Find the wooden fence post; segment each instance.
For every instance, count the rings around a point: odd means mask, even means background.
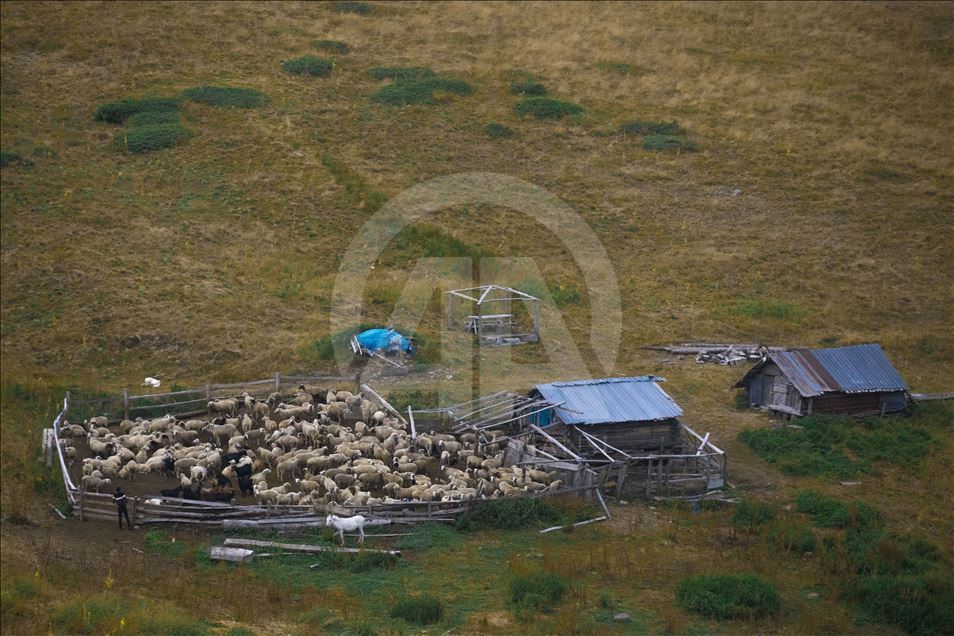
[[[138,525],[136,517],[139,507],[138,505],[139,501],[139,497],[133,497],[132,500],[132,513],[130,517],[132,521],[132,526],[134,527]]]
[[[205,386],[205,394],[206,400],[211,400],[211,388],[210,384],[207,383]]]
[[[85,521],[85,491],[82,487],[79,490],[79,515],[81,521]]]
[[[281,377],[280,372],[275,372],[274,377],[274,383],[275,390],[276,392],[280,391],[281,381]]]
[[[123,388],[123,405],[124,419],[129,420],[129,394],[127,388]]]

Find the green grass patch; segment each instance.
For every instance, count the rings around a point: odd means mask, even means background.
[[[118,149],[137,154],[174,147],[191,136],[191,131],[179,124],[162,124],[158,125],[140,126],[131,128],[117,135],[114,140],[114,146]]]
[[[51,624],[63,632],[71,634],[95,634],[118,633],[120,629],[119,622],[130,614],[130,608],[124,599],[107,598],[103,595],[70,602],[53,613]]]
[[[133,115],[129,118],[128,122],[131,127],[141,127],[161,125],[172,125],[180,123],[180,112],[177,110],[169,110],[165,111],[144,111]]]
[[[431,76],[427,76],[414,79],[403,79],[382,87],[372,95],[372,101],[393,106],[399,106],[413,104],[432,104],[438,101],[436,95],[440,93],[453,94],[464,96],[471,94],[472,88],[470,84],[462,80],[447,77]]]
[[[225,631],[225,636],[256,636],[256,632],[248,628],[244,627],[231,627],[226,633]]]
[[[250,109],[264,106],[267,100],[266,96],[262,92],[251,88],[222,86],[202,86],[184,90],[182,96],[194,102],[216,107]]]
[[[490,253],[482,248],[463,241],[445,232],[442,228],[433,225],[421,224],[406,227],[392,240],[392,244],[398,246],[409,258],[414,259],[421,257],[466,257],[477,260],[490,256]]]
[[[395,548],[401,550],[423,551],[437,548],[446,549],[458,546],[462,541],[462,536],[454,529],[443,524],[435,523],[426,523],[413,526],[409,535],[399,538],[395,544]]]
[[[338,0],[331,3],[332,10],[342,13],[347,13],[365,16],[371,15],[374,9],[372,5],[368,3],[354,0]]]
[[[683,151],[692,152],[698,150],[698,146],[693,142],[681,136],[676,135],[658,134],[650,134],[643,139],[642,148],[646,150],[659,152],[664,151]]]
[[[706,576],[690,576],[680,581],[676,589],[676,603],[684,609],[711,618],[723,620],[748,619],[777,614],[780,607],[779,595],[773,586],[759,577],[752,575],[722,575]]]
[[[766,502],[754,501],[746,499],[737,504],[731,518],[732,525],[736,527],[751,530],[762,526],[774,520],[778,514],[775,506]]]
[[[181,541],[176,541],[174,537],[168,535],[165,531],[156,529],[148,532],[144,535],[144,551],[150,554],[168,557],[182,557],[188,552],[188,544]]]
[[[864,617],[899,627],[910,634],[949,634],[954,621],[954,584],[949,576],[929,575],[900,577],[880,576],[869,578],[860,582],[855,590]]]
[[[402,81],[423,79],[437,76],[434,71],[425,67],[375,67],[370,72],[371,78],[378,81],[387,80]]]
[[[540,526],[549,523],[560,521],[562,516],[556,508],[538,498],[529,498],[515,497],[493,500],[478,504],[474,510],[463,514],[457,519],[456,527],[463,531],[472,531],[484,529],[515,529]]]
[[[440,599],[426,594],[424,595],[404,598],[392,607],[389,613],[390,617],[401,619],[409,623],[417,625],[429,625],[439,622],[444,616],[444,606]]]
[[[583,296],[578,286],[570,282],[557,282],[553,285],[549,286],[538,278],[526,278],[519,284],[518,289],[538,298],[544,298],[548,295],[552,298],[555,304],[562,309],[569,306],[578,306],[582,304]]]
[[[791,319],[800,316],[802,312],[793,304],[775,299],[754,297],[756,298],[743,298],[736,301],[734,306],[730,310],[730,314],[752,319],[770,318],[775,319]]]
[[[557,119],[572,116],[582,115],[585,111],[584,107],[571,102],[544,97],[524,97],[514,107],[517,114],[523,116],[532,116],[538,119]]]
[[[10,164],[16,162],[22,162],[23,158],[22,155],[14,151],[2,150],[0,153],[0,167],[5,167]]]
[[[376,211],[387,201],[387,197],[384,193],[369,186],[359,174],[352,170],[343,162],[329,155],[323,155],[322,163],[329,171],[337,183],[344,188],[344,202],[351,206],[361,206],[365,211],[372,213]]]
[[[398,557],[387,553],[372,552],[346,553],[323,552],[316,555],[314,562],[319,564],[319,570],[342,570],[352,573],[361,573],[379,570],[390,570],[396,568],[398,561]]]
[[[617,61],[601,61],[597,63],[597,67],[601,70],[616,73],[622,75],[632,75],[639,74],[645,71],[642,67],[629,63]]]
[[[439,392],[435,389],[408,389],[392,391],[388,393],[387,399],[398,412],[405,412],[408,406],[419,409],[422,408],[436,408],[439,404]]]
[[[321,39],[313,42],[312,44],[314,48],[321,50],[339,54],[345,54],[349,53],[350,49],[348,44],[344,42],[335,40]]]
[[[511,605],[521,614],[527,613],[548,611],[561,601],[568,591],[569,586],[565,579],[556,574],[544,571],[536,571],[528,573],[512,575],[508,583],[508,599]]]
[[[548,92],[545,86],[534,76],[527,71],[519,70],[515,70],[508,73],[510,81],[510,90],[512,94],[527,96],[544,96]]]
[[[317,339],[303,350],[302,354],[305,359],[309,361],[331,361],[335,359],[335,351],[350,350],[350,339],[352,335],[379,326],[373,323],[360,323],[352,329],[343,330]]]
[[[495,138],[508,138],[514,136],[514,131],[508,127],[500,123],[492,122],[485,125],[483,130],[488,137]]]
[[[635,120],[624,123],[620,127],[620,132],[624,134],[641,135],[662,135],[679,136],[685,134],[685,130],[675,121],[670,122],[641,120]]]
[[[128,99],[109,102],[98,107],[94,114],[94,120],[110,123],[122,123],[131,116],[140,113],[147,112],[178,111],[179,103],[176,98],[156,97],[139,99]]]
[[[790,520],[780,520],[769,526],[766,535],[766,542],[778,551],[784,551],[799,555],[814,552],[817,544],[816,537],[810,526],[801,522],[794,522]]]
[[[798,419],[800,429],[782,428],[770,428],[741,431],[738,438],[766,461],[776,465],[785,473],[798,476],[811,475],[843,479],[872,472],[876,463],[881,462],[917,469],[938,443],[929,431],[918,425],[919,418],[901,418],[897,417],[857,419],[853,418],[813,415]],[[927,413],[925,418],[932,418],[933,413]]]
[[[798,491],[795,498],[796,511],[810,516],[814,525],[820,528],[831,528],[844,529],[852,527],[884,526],[879,512],[864,502],[852,502],[848,503],[809,489]]]
[[[289,73],[301,75],[308,75],[317,77],[330,75],[334,67],[334,63],[330,60],[311,55],[306,55],[283,62],[282,66],[283,70]]]

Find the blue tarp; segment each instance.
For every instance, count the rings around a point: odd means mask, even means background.
[[[380,353],[403,351],[413,355],[414,349],[413,343],[409,339],[392,329],[379,328],[367,330],[356,335],[358,342],[363,348]]]

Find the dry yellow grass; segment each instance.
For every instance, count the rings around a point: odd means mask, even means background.
[[[330,171],[322,158],[333,157],[365,184],[390,196],[439,175],[478,170],[511,175],[548,189],[579,211],[606,246],[620,282],[625,314],[617,373],[659,373],[687,413],[687,422],[711,432],[730,451],[733,481],[771,496],[786,497],[796,483],[763,463],[734,439],[739,429],[764,423],[759,415],[732,411],[729,386],[740,370],[667,364],[639,346],[693,338],[811,346],[879,340],[912,388],[923,391],[950,389],[954,377],[954,12],[950,4],[383,3],[368,17],[333,12],[325,3],[2,3],[0,129],[3,150],[17,151],[34,164],[4,166],[0,199],[0,355],[4,380],[111,390],[138,385],[146,374],[184,385],[249,377],[308,366],[298,351],[327,332],[335,269],[354,232],[370,215]],[[270,98],[265,109],[234,111],[184,104],[184,123],[196,135],[179,148],[131,157],[110,147],[115,128],[91,120],[97,104],[131,96],[170,95],[196,85],[223,83],[260,89]],[[534,256],[549,281],[581,281],[579,272],[559,240],[512,210],[443,209],[430,220],[455,237],[503,255]],[[889,472],[862,495],[881,508],[894,526],[923,532],[953,549],[951,478],[939,458],[916,478]],[[468,97],[442,97],[442,104],[392,108],[368,101],[377,86],[365,72],[376,66],[427,66],[471,82],[476,90]],[[514,113],[506,71],[521,67],[538,77],[556,97],[583,105],[588,111],[579,121],[520,120]],[[701,147],[698,153],[656,154],[615,133],[621,123],[632,119],[678,120]],[[313,39],[344,40],[351,48],[328,78],[302,79],[279,69],[282,60],[310,52]],[[762,628],[793,633],[853,628],[835,601]],[[673,555],[667,571],[626,570],[622,575],[670,582],[692,558],[684,543],[639,545]],[[598,368],[588,347],[589,302],[567,308],[563,317],[590,367]],[[687,627],[671,596],[651,589],[639,591],[639,603],[658,604],[674,632]],[[781,318],[747,315],[736,308],[745,299],[768,299],[789,304],[794,313]],[[409,274],[398,266],[371,278],[380,289],[402,289]],[[4,460],[27,451],[8,434],[19,413],[4,410]],[[779,575],[788,594],[814,576],[808,567]],[[772,564],[758,546],[741,548],[740,558],[760,571]],[[508,388],[557,378],[512,368]],[[517,135],[497,141],[484,135],[483,125],[504,122]],[[692,555],[711,547],[705,535],[686,538]],[[437,334],[441,317],[426,315],[423,330]],[[488,232],[488,219],[508,223],[500,234]],[[144,335],[146,344],[126,349],[129,336]],[[632,64],[631,72],[621,73],[601,63]],[[376,305],[372,319],[386,320],[389,308]],[[4,470],[4,505],[8,505],[9,470]],[[731,550],[715,561],[730,567]]]

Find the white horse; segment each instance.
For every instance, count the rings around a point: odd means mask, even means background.
[[[326,526],[334,527],[338,533],[340,537],[342,545],[344,545],[344,532],[358,530],[359,534],[359,543],[363,544],[365,536],[363,530],[366,519],[361,515],[345,518],[329,514],[326,519]]]

